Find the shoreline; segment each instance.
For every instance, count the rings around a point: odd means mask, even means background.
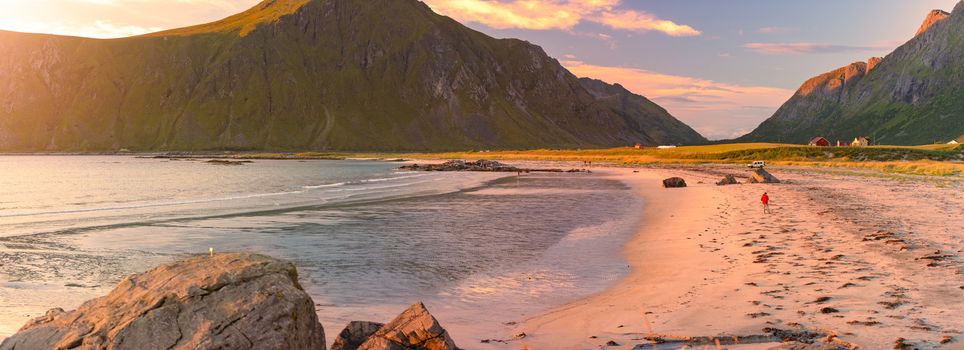
[[[642,197],[646,204],[636,233],[623,247],[621,254],[631,268],[630,273],[604,291],[580,300],[560,306],[544,314],[527,319],[517,330],[528,335],[523,343],[534,349],[552,348],[561,344],[568,344],[576,348],[594,348],[613,341],[619,344],[630,344],[636,336],[626,337],[625,327],[633,325],[637,335],[644,333],[662,334],[649,329],[639,333],[640,329],[651,328],[651,319],[658,304],[670,303],[671,300],[684,297],[686,293],[666,293],[658,287],[648,287],[654,284],[698,285],[713,266],[710,261],[701,261],[699,266],[679,263],[699,254],[698,248],[686,245],[685,239],[670,238],[674,236],[680,237],[697,221],[707,221],[705,208],[716,206],[721,199],[703,191],[697,192],[691,190],[696,183],[685,189],[664,189],[659,183],[673,172],[661,169],[643,169],[636,173],[631,169],[609,168],[620,178],[632,187],[635,194]],[[700,203],[699,207],[687,207],[685,203]]]
[[[801,168],[777,168],[770,170],[785,183],[771,184],[717,186],[713,183],[725,174],[733,174],[745,181],[745,168],[720,165],[639,168],[598,165],[590,168],[599,176],[620,181],[643,203],[632,232],[618,242],[620,247],[606,247],[628,265],[627,270],[592,294],[568,302],[554,301],[520,317],[507,304],[490,315],[475,320],[478,329],[471,327],[472,315],[452,309],[453,305],[429,305],[441,315],[460,316],[453,322],[439,321],[452,327],[456,340],[472,349],[534,349],[624,347],[650,343],[645,338],[656,336],[665,338],[746,336],[755,344],[727,345],[730,349],[762,349],[777,345],[772,337],[763,335],[763,328],[819,331],[839,339],[839,344],[858,344],[869,348],[892,347],[898,335],[920,349],[961,345],[964,317],[947,312],[964,308],[964,267],[960,253],[964,251],[964,223],[948,222],[945,218],[964,217],[964,187],[954,183],[947,189],[938,182],[887,177],[866,177]],[[771,192],[775,214],[764,217],[760,212],[758,195],[763,191]],[[663,189],[660,181],[671,176],[682,176],[690,186],[682,189]],[[528,166],[574,166],[571,162],[531,161],[512,163]],[[342,325],[325,324],[333,335]],[[597,250],[611,242],[589,242]],[[440,160],[413,159],[408,162],[431,162]],[[479,344],[480,339],[500,340]]]
[[[964,224],[940,224],[940,214],[962,215],[954,210],[956,188],[945,189],[927,182],[901,181],[907,196],[886,202],[897,209],[868,208],[881,222],[867,220],[853,202],[828,205],[829,209],[811,207],[811,203],[836,190],[854,191],[854,198],[865,188],[887,187],[896,180],[809,173],[796,169],[792,172],[774,171],[784,184],[714,186],[723,173],[741,174],[736,168],[694,167],[688,168],[606,168],[631,182],[635,193],[646,201],[639,230],[621,251],[632,272],[605,291],[528,318],[512,330],[527,335],[513,346],[535,349],[605,347],[611,341],[624,346],[647,344],[646,337],[716,337],[760,335],[764,328],[823,331],[835,337],[838,345],[857,345],[869,348],[893,347],[898,336],[923,349],[960,345],[964,317],[947,315],[947,311],[964,308],[964,280],[959,256],[964,241],[956,229]],[[878,251],[877,241],[866,243],[868,232],[891,228],[885,222],[902,210],[900,201],[925,192],[939,200],[944,192],[946,213],[908,212],[909,221],[938,222],[927,229],[948,231],[938,239],[925,234],[915,239],[936,241],[903,249],[904,257]],[[889,269],[917,260],[935,245],[951,249],[951,254],[938,265],[915,263],[912,269]],[[775,194],[775,215],[761,215],[757,196],[765,191]],[[683,189],[662,189],[658,182],[669,176],[683,176],[691,186]],[[777,345],[766,341],[729,348],[754,349]],[[805,204],[802,211],[794,204]]]

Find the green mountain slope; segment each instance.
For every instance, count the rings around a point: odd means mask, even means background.
[[[809,80],[770,118],[749,134],[742,137],[737,141],[756,141],[805,143],[814,136],[823,136],[833,141],[838,140],[849,141],[858,136],[870,136],[876,144],[924,144],[939,141],[946,142],[964,134],[964,1],[958,3],[952,14],[937,10],[931,12],[915,37],[884,58],[855,63]]]
[[[319,150],[424,151],[491,148],[600,147],[633,144],[700,143],[706,139],[656,106],[632,107],[592,94],[579,80],[537,46],[516,39],[494,39],[434,13],[417,0],[268,0],[245,12],[214,23],[129,38],[103,40],[47,35],[0,32],[0,151],[197,150]]]

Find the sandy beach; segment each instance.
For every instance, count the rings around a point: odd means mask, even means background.
[[[792,167],[767,168],[784,183],[717,186],[715,182],[730,174],[745,184],[749,171],[735,164],[648,168],[592,167],[592,174],[524,175],[513,180],[450,198],[444,206],[472,205],[494,209],[502,203],[503,211],[472,212],[464,217],[517,217],[514,202],[503,199],[506,195],[527,195],[543,204],[549,196],[596,195],[577,198],[580,203],[595,203],[592,212],[583,206],[581,225],[559,231],[566,237],[545,250],[532,250],[531,263],[472,277],[445,289],[420,296],[463,349],[682,349],[724,348],[731,349],[771,349],[783,340],[772,329],[810,336],[845,348],[878,349],[954,349],[964,344],[964,280],[961,253],[964,248],[964,180],[959,178],[909,176],[839,169]],[[128,254],[143,243],[142,234],[168,232],[178,228],[165,224],[152,231],[113,231],[101,234],[6,237],[7,254],[6,269],[27,265],[54,275],[72,271],[50,261],[73,267],[75,257],[100,256],[98,279],[82,280],[76,284],[41,284],[62,289],[31,290],[29,274],[17,275],[25,281],[8,283],[5,295],[50,294],[16,310],[17,321],[5,325],[11,335],[30,314],[56,306],[72,308],[85,299],[106,293],[115,283],[114,251]],[[303,276],[331,341],[347,320],[383,320],[402,310],[401,306],[374,303],[367,309],[323,301],[332,296],[317,288],[309,264]],[[199,227],[222,227],[210,240],[192,246],[245,250],[252,244],[237,239],[238,218],[228,222],[205,220]],[[267,225],[265,240],[279,246],[288,237],[291,245],[266,252],[311,262],[308,257],[325,256],[316,249],[298,250],[304,240],[273,234]],[[192,247],[175,246],[147,258],[128,260],[124,267],[137,273],[148,268],[130,264],[165,261],[194,252]],[[297,210],[300,216],[245,220],[245,228],[282,219],[299,222],[312,218]],[[579,163],[525,162],[516,165],[535,168],[573,168]],[[664,189],[661,180],[675,176],[685,178],[688,188]],[[759,198],[764,191],[769,193],[773,213],[763,214]],[[53,257],[33,258],[34,246],[62,248],[41,250]],[[512,246],[492,246],[473,253],[502,252]],[[454,242],[466,242],[471,238],[460,232],[450,235]],[[65,288],[70,289],[73,300],[54,299]],[[406,173],[396,175],[400,181],[422,181]],[[437,237],[438,227],[430,226],[425,237]],[[356,299],[364,295],[353,289],[344,294]],[[182,242],[182,238],[172,236],[160,242]],[[385,207],[372,207],[372,212],[387,212]],[[547,211],[539,217],[554,217],[554,211]],[[475,246],[494,241],[484,237]],[[331,317],[341,309],[345,317]],[[589,226],[587,219],[601,219]],[[250,233],[244,238],[257,243]],[[491,261],[506,259],[498,254]]]
[[[733,174],[744,183],[749,172],[736,166],[710,166],[673,169],[599,169],[629,184],[646,202],[640,232],[624,247],[623,255],[632,269],[629,275],[606,291],[525,320],[512,329],[513,334],[526,333],[524,338],[491,347],[545,349],[633,348],[649,337],[718,337],[745,336],[762,334],[764,328],[817,331],[829,335],[834,344],[871,349],[893,348],[900,344],[919,349],[960,347],[964,322],[964,268],[960,258],[964,243],[964,193],[960,179],[941,180],[864,174],[828,173],[805,168],[769,169],[785,183],[718,186],[713,184],[726,174]],[[685,178],[690,187],[679,189],[662,189],[659,181],[672,175]],[[772,199],[772,214],[764,215],[758,198],[766,190]],[[768,348],[774,344],[731,345],[727,348]]]

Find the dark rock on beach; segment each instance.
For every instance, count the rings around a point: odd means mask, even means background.
[[[247,253],[228,253],[200,256],[160,266],[146,272],[127,277],[108,295],[87,301],[74,311],[66,312],[59,308],[31,321],[0,345],[3,350],[28,349],[325,349],[325,335],[314,309],[312,300],[299,284],[295,265],[265,256]]]
[[[725,177],[718,182],[716,184],[720,186],[725,185],[730,185],[739,184],[739,183],[733,175],[726,175]]]
[[[671,177],[673,178],[664,179],[663,182],[663,186],[666,188],[680,188],[687,187],[687,185],[684,179],[677,177]]]
[[[748,183],[780,183],[780,180],[775,177],[763,169],[756,169],[751,173],[749,178]]]

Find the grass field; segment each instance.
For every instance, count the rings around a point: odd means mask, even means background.
[[[721,163],[726,164],[748,163],[760,159],[774,165],[784,165],[852,168],[877,170],[882,172],[940,176],[959,176],[964,174],[964,149],[957,145],[890,146],[854,147],[812,147],[800,145],[765,143],[738,143],[680,147],[668,149],[660,149],[649,147],[638,149],[628,147],[607,149],[577,150],[555,150],[547,149],[516,151],[469,151],[465,152],[392,154],[380,153],[306,153],[287,155],[294,158],[322,158],[345,157],[370,158],[476,159],[547,161],[588,161],[621,165],[696,164]],[[243,157],[251,155],[237,155]]]
[[[813,147],[798,145],[763,143],[745,143],[741,144],[723,144],[699,146],[686,146],[669,149],[645,148],[621,148],[594,150],[545,150],[408,154],[402,157],[444,159],[476,159],[558,161],[582,161],[607,162],[622,165],[673,164],[728,163],[747,163],[756,160],[763,160],[775,165],[842,167],[878,170],[883,172],[941,176],[952,176],[964,174],[964,150],[958,145],[890,146],[878,146],[862,148],[846,147]]]

